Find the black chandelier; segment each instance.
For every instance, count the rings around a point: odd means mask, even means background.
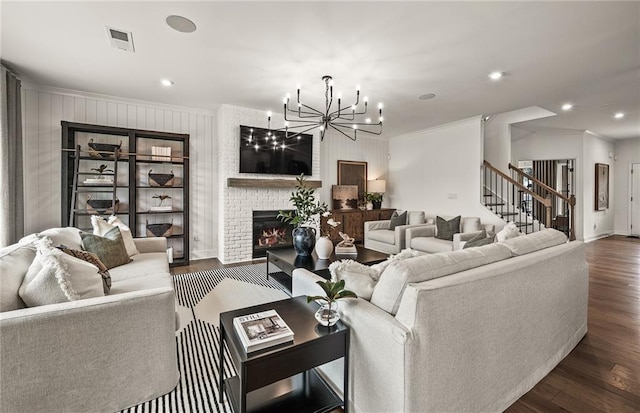
[[[285,124],[283,128],[275,129],[275,131],[285,131],[285,138],[292,138],[297,137],[315,128],[320,128],[320,136],[322,141],[327,130],[331,128],[352,140],[356,140],[358,131],[375,135],[381,135],[383,118],[382,113],[382,102],[378,106],[378,122],[374,123],[368,118],[357,120],[356,117],[367,114],[368,100],[365,96],[363,100],[364,104],[362,111],[358,111],[358,106],[360,102],[360,87],[356,85],[356,100],[354,104],[349,106],[342,106],[342,97],[338,93],[337,100],[337,109],[332,111],[333,97],[333,82],[331,76],[326,75],[321,78],[325,83],[325,108],[324,112],[303,104],[300,100],[300,85],[297,89],[297,108],[291,109],[290,104],[290,95],[288,94],[283,100],[284,105],[283,109]],[[268,112],[268,127],[271,132],[271,113]]]

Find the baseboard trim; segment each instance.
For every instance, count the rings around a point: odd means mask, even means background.
[[[609,231],[607,232],[602,234],[598,234],[593,236],[587,237],[584,238],[584,242],[586,243],[594,241],[600,239],[608,237],[612,235],[614,235],[614,231]]]

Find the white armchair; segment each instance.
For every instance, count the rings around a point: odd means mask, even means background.
[[[407,229],[405,237],[406,247],[416,250],[428,253],[436,253],[462,249],[465,242],[471,239],[477,235],[483,230],[490,231],[495,231],[495,226],[491,224],[481,224],[479,217],[461,217],[459,232],[454,234],[452,241],[440,239],[436,237],[437,231],[436,225],[430,225]]]
[[[390,229],[391,220],[371,221],[364,223],[364,243],[366,248],[378,251],[385,253],[394,254],[398,253],[407,247],[406,240],[406,231],[413,228],[422,227],[429,224],[433,224],[433,219],[427,220],[423,211],[407,211],[407,219],[405,225],[397,225],[394,229]]]

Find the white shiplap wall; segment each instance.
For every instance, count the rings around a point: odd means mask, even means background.
[[[320,191],[320,199],[331,207],[332,199],[331,192],[332,186],[337,184],[337,160],[362,161],[367,161],[368,180],[379,179],[383,179],[387,180],[387,187],[388,191],[390,183],[387,176],[388,166],[389,144],[388,139],[362,136],[358,136],[355,142],[339,134],[331,134],[329,131],[320,145],[320,154],[321,176],[323,185]],[[389,200],[383,196],[383,208],[390,205]]]
[[[22,105],[25,164],[25,234],[61,225],[61,120],[66,121],[190,134],[190,209],[191,259],[217,256],[217,216],[215,209],[217,203],[217,169],[216,165],[217,141],[214,134],[216,118],[213,112],[151,103],[24,84]]]

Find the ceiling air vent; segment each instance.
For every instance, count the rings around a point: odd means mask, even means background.
[[[134,52],[134,48],[132,34],[133,33],[105,26],[110,43],[112,47],[125,51]]]

